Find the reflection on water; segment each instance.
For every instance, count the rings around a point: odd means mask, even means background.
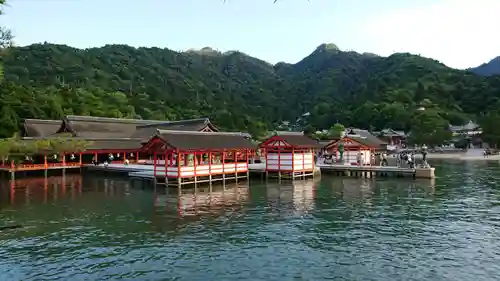
[[[223,280],[362,280],[469,281],[497,280],[500,273],[500,194],[497,183],[500,179],[499,164],[436,162],[438,178],[434,181],[378,178],[364,179],[329,177],[312,180],[289,182],[246,182],[235,185],[202,186],[181,190],[118,178],[72,176],[19,180],[13,183],[0,182],[0,222],[4,225],[21,224],[23,228],[0,232],[0,274],[1,280]]]
[[[165,188],[157,186],[154,190],[155,192],[155,207],[159,210],[164,209],[168,214],[170,209],[175,209],[179,217],[194,216],[208,214],[217,214],[221,209],[225,209],[233,207],[238,208],[249,199],[249,188],[247,183],[240,184],[218,185],[214,185],[208,186],[206,185],[182,189]]]
[[[310,179],[309,180],[289,181],[284,181],[280,183],[268,183],[266,186],[266,193],[268,204],[269,204],[279,211],[292,211],[293,214],[297,215],[301,215],[306,213],[314,208],[315,191],[315,187],[318,183],[318,180]]]

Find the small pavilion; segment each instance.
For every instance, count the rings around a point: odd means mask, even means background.
[[[379,143],[374,143],[369,140],[365,138],[357,137],[344,137],[339,139],[333,140],[322,149],[329,155],[334,155],[335,159],[335,163],[343,165],[371,165],[373,156],[379,148]],[[361,160],[358,164],[358,159]]]
[[[321,147],[317,141],[310,138],[302,133],[280,132],[262,142],[259,146],[265,158],[265,167],[266,175],[275,174],[280,178],[285,177],[293,179],[297,177],[303,177],[313,175],[315,168],[315,150]]]
[[[218,132],[203,132],[164,130],[158,130],[156,135],[152,138],[143,146],[141,151],[153,154],[154,178],[164,178],[167,185],[172,185],[179,186],[187,184],[193,184],[206,182],[211,183],[215,181],[236,180],[243,178],[248,178],[248,159],[250,154],[256,149],[248,138],[242,133]]]

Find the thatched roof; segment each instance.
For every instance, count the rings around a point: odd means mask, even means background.
[[[68,115],[64,120],[67,131],[71,132],[76,136],[90,138],[144,138],[148,139],[153,136],[157,128],[173,129],[180,130],[201,130],[207,128],[214,130],[218,130],[210,122],[208,118],[203,118],[175,121],[153,120],[113,118]]]
[[[55,134],[60,128],[63,122],[62,120],[53,120],[31,119],[25,119],[22,128],[21,137],[46,137]]]
[[[219,132],[202,132],[184,131],[162,130],[158,130],[158,134],[154,138],[159,138],[165,142],[169,146],[176,149],[187,150],[221,150],[228,149],[226,150],[235,149],[255,149],[255,147],[245,135],[241,133]]]

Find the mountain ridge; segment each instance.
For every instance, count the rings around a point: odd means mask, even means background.
[[[306,112],[311,113],[300,126],[309,130],[327,128],[338,121],[348,126],[405,129],[411,128],[412,113],[422,99],[429,99],[444,119],[452,123],[464,122],[499,104],[500,98],[498,79],[479,76],[467,71],[450,68],[435,60],[406,53],[397,53],[387,57],[340,50],[335,44],[322,44],[301,60],[293,64],[281,62],[272,64],[238,51],[221,53],[213,48],[178,52],[165,48],[132,47],[125,45],[113,45],[84,49],[46,43],[13,48],[5,61],[5,79],[9,86],[0,90],[0,108],[8,112],[0,120],[9,124],[2,134],[7,135],[21,118],[58,118],[66,114],[170,120],[208,116],[223,128],[252,131],[260,131],[274,128],[286,120],[293,124]]]
[[[500,75],[500,56],[499,56],[495,58],[486,63],[484,63],[476,67],[474,67],[467,69],[467,70],[479,75],[485,76]]]

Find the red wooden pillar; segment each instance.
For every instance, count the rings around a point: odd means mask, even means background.
[[[137,151],[135,157],[136,155],[136,163],[140,162],[139,161],[139,151]]]
[[[234,153],[234,163],[235,173],[237,173],[237,164],[238,163],[237,159],[238,161],[237,156],[238,154],[236,150],[232,153]]]
[[[193,155],[193,174],[196,179],[197,176],[197,152],[194,152]]]
[[[168,159],[169,157],[168,153],[169,154],[168,150],[165,150],[165,157],[164,166],[165,174],[165,178],[167,178],[167,175],[168,165],[170,163],[166,162],[170,159]]]
[[[182,156],[179,149],[178,151],[177,149],[177,178],[180,178],[181,176],[181,166]]]
[[[44,168],[47,169],[48,168],[47,157],[45,154],[44,159]]]
[[[64,152],[62,155],[62,165],[65,166],[66,166],[66,160],[65,156],[66,156]]]
[[[281,150],[278,146],[278,171],[281,171]]]
[[[79,158],[79,164],[81,167],[82,163],[82,155],[83,155],[80,151]],[[45,160],[46,162],[46,157]]]
[[[295,160],[294,162],[295,158],[295,150],[296,149],[292,148],[292,153],[291,151],[292,159],[292,173],[294,173],[295,169],[294,164]]]
[[[156,173],[157,157],[157,153],[155,150],[154,155],[153,162],[154,166],[153,164],[154,168],[154,176],[156,179]]]
[[[301,151],[302,157],[302,169],[304,172],[305,168],[305,154],[309,152],[309,149],[305,150],[303,149],[301,150],[302,152]],[[314,163],[314,156],[313,154],[313,159],[312,159]]]
[[[212,175],[212,169],[211,171],[212,166],[211,168],[212,164],[212,153],[210,150],[208,154],[209,171],[209,175]]]
[[[267,173],[268,169],[268,155],[267,157],[268,154],[266,149],[266,153],[264,158],[265,160],[266,165],[265,170]]]
[[[223,174],[225,174],[225,151],[222,151],[221,156],[222,160],[221,158],[222,168]]]
[[[96,151],[94,154],[94,158],[96,162],[97,164],[98,162],[98,154]]]
[[[246,168],[248,170],[249,154],[249,150],[247,149],[245,149],[245,156],[246,154],[245,158]]]

